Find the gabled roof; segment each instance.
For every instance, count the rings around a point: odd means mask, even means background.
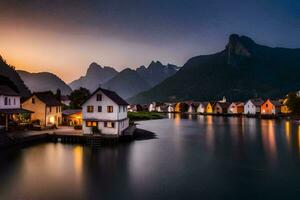
[[[59,102],[51,91],[48,91],[44,92],[37,92],[33,93],[31,97],[34,96],[35,96],[40,100],[43,102],[48,106],[60,106],[62,105],[61,102]]]
[[[256,106],[260,106],[265,102],[261,99],[260,98],[256,99],[249,99],[249,101],[252,101],[250,102]]]
[[[127,105],[125,106],[130,105],[127,102],[116,93],[113,91],[112,91],[105,89],[99,87],[96,91],[94,91],[84,102],[83,101],[81,105],[82,105],[86,102],[92,97],[99,91],[101,91],[103,93],[114,102],[119,105]]]
[[[19,94],[12,89],[6,85],[0,85],[0,95],[15,96],[19,96]]]
[[[218,102],[214,104],[215,105],[213,106],[218,105],[223,109],[228,109],[228,108],[231,104],[228,102]]]

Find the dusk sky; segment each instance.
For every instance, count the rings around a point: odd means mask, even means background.
[[[85,74],[88,65],[93,61],[103,66],[111,66],[121,70],[126,67],[135,68],[141,65],[147,65],[153,60],[160,60],[163,64],[171,63],[181,66],[191,57],[202,54],[207,54],[222,50],[227,42],[229,36],[232,32],[249,36],[259,43],[275,47],[279,46],[293,48],[300,47],[300,0],[251,0],[247,1],[233,0],[169,0],[94,0],[86,1],[64,0],[11,0],[7,1],[1,0],[0,5],[0,54],[11,64],[18,68],[33,72],[48,71],[56,74],[67,82],[74,80]]]

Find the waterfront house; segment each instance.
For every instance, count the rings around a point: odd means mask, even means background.
[[[216,103],[212,102],[208,102],[206,108],[206,113],[208,114],[212,114],[213,112],[213,105]]]
[[[150,112],[154,112],[156,109],[156,102],[153,102],[149,104],[148,107],[148,111]]]
[[[39,125],[44,126],[53,126],[53,125],[57,126],[61,124],[62,120],[62,106],[61,102],[57,100],[53,93],[51,91],[47,91],[45,92],[36,92],[32,94],[29,98],[22,103],[22,108],[34,112],[31,116],[32,121],[40,122],[39,123]]]
[[[155,111],[158,112],[166,112],[167,108],[164,103],[157,102],[156,104],[155,102]]]
[[[32,112],[28,110],[22,109],[21,106],[20,100],[21,98],[18,92],[17,92],[8,86],[6,85],[0,85],[0,126],[4,127],[7,132],[8,129],[10,124],[11,125],[16,125],[14,124],[21,125],[19,124],[25,121],[30,121],[30,116]]]
[[[231,114],[243,114],[244,112],[244,103],[242,102],[232,102],[229,107],[228,109],[228,113]]]
[[[200,102],[196,110],[197,113],[201,113],[202,114],[206,113],[207,107],[207,106],[209,102]]]
[[[213,106],[213,113],[218,114],[226,114],[230,105],[230,103],[226,102],[216,102]]]
[[[142,105],[138,104],[133,104],[135,105],[131,105],[127,106],[129,112],[138,112],[143,111],[143,109]]]
[[[175,112],[180,112],[181,113],[188,112],[189,105],[187,103],[183,102],[179,102],[175,104]]]
[[[62,120],[63,118],[62,123],[64,125],[71,126],[82,125],[82,110],[80,109],[70,109],[68,110],[64,110],[62,113]]]
[[[188,113],[196,113],[197,111],[197,109],[199,105],[199,103],[195,102],[190,102],[192,103],[188,103],[189,107],[188,109]]]
[[[114,92],[109,90],[103,89],[99,87],[96,91],[93,92],[87,100],[82,103],[83,125],[83,133],[85,134],[102,133],[100,134],[118,135],[116,136],[122,135],[123,131],[129,126],[129,120],[127,116],[127,109],[128,103],[124,100],[117,94]]]
[[[281,113],[281,106],[282,104],[278,101],[267,99],[261,106],[261,115],[275,115]]]
[[[264,103],[262,99],[258,98],[256,99],[250,99],[245,103],[244,108],[244,114],[249,115],[253,115],[260,114],[261,106]]]
[[[288,107],[287,104],[288,99],[286,98],[284,99],[280,99],[279,101],[281,104],[281,113],[283,114],[287,114],[291,113],[291,112]]]
[[[167,112],[172,113],[175,111],[175,107],[174,109],[175,105],[176,104],[169,103],[168,105]]]

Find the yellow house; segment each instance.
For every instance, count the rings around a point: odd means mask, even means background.
[[[213,107],[212,103],[209,102],[207,105],[206,109],[206,113],[210,114],[213,113]]]
[[[292,112],[288,109],[288,108],[286,104],[288,99],[287,98],[285,99],[278,100],[282,103],[281,108],[281,113],[283,114],[287,114]]]
[[[32,94],[27,100],[22,103],[22,108],[29,110],[33,112],[34,112],[31,116],[31,121],[39,120],[41,126],[57,125],[55,126],[57,126],[61,124],[62,118],[62,109],[61,104],[55,97],[52,92],[48,91],[46,92],[37,92]]]

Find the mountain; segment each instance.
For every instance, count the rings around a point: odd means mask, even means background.
[[[32,73],[20,70],[17,70],[18,73],[22,79],[32,92],[48,91],[50,90],[55,93],[56,93],[57,89],[60,89],[63,95],[67,95],[71,93],[72,89],[63,81],[57,76],[53,74],[48,72]]]
[[[137,73],[152,87],[156,85],[167,78],[173,75],[178,71],[179,67],[170,64],[166,65],[166,66],[161,63],[158,61],[154,62],[153,60],[150,65],[146,68],[145,66],[142,66],[136,69]]]
[[[272,98],[281,97],[291,91],[299,90],[300,86],[300,49],[277,48],[273,48],[257,44],[250,37],[234,34],[229,37],[229,42],[224,50],[216,54],[199,56],[189,59],[185,65],[173,76],[168,78],[148,91],[139,94],[129,99],[130,103],[139,103],[155,101],[170,101],[193,100],[202,101],[219,99],[224,95],[230,100],[245,100],[252,97],[270,97]]]
[[[109,67],[102,67],[96,63],[91,63],[87,71],[85,76],[83,76],[76,80],[72,81],[69,85],[73,90],[82,87],[89,89],[91,91],[93,91],[97,89],[99,85],[105,83],[119,73],[113,68]]]
[[[30,91],[29,90],[14,68],[13,66],[8,65],[4,59],[0,56],[0,74],[1,78],[0,79],[0,83],[4,83],[8,85],[18,92],[19,92],[22,97],[27,97],[30,95]]]
[[[101,86],[107,89],[112,90],[118,93],[121,97],[126,99],[143,91],[150,89],[151,87],[136,71],[128,68],[126,68],[110,80]]]

